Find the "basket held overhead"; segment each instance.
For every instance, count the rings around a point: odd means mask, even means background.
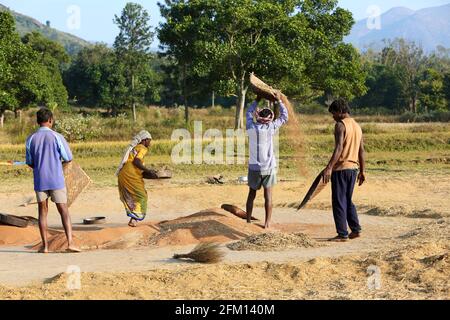
[[[281,93],[281,91],[273,88],[254,75],[254,73],[250,73],[250,82],[251,88],[254,93],[267,100],[271,101],[275,100],[275,94],[277,93]]]

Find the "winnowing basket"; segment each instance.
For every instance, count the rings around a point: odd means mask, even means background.
[[[268,100],[273,100],[274,98],[275,93],[281,93],[281,91],[273,88],[254,75],[254,73],[250,73],[250,83],[252,91],[256,94]]]
[[[69,208],[80,194],[88,187],[91,182],[90,178],[78,164],[72,161],[63,165],[63,169],[65,180],[68,200],[67,204]]]

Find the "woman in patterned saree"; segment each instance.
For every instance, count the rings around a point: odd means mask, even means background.
[[[152,139],[151,134],[147,131],[143,130],[133,138],[125,153],[117,171],[115,176],[118,176],[118,184],[120,199],[123,203],[128,217],[130,217],[129,226],[132,227],[136,227],[138,221],[143,221],[145,218],[147,210],[147,193],[144,182],[144,175],[153,173],[151,172],[153,171],[145,167],[144,158],[148,151]]]

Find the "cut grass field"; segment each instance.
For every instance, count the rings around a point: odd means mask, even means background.
[[[96,124],[99,134],[88,141],[70,143],[76,161],[87,171],[97,186],[116,186],[115,171],[123,151],[133,133],[143,128],[149,130],[155,138],[145,162],[148,166],[159,167],[167,165],[174,171],[174,180],[181,183],[202,182],[207,175],[223,174],[228,181],[235,181],[239,176],[246,175],[246,164],[173,164],[171,157],[172,148],[179,142],[171,140],[171,134],[173,130],[185,127],[179,111],[155,108],[149,108],[139,114],[139,121],[134,130],[129,120],[125,118],[95,118]],[[450,174],[450,123],[393,123],[385,116],[385,123],[379,122],[379,116],[373,116],[374,122],[370,122],[370,116],[356,117],[363,129],[367,156],[367,170],[370,175],[408,174],[408,172],[421,172],[425,174]],[[281,128],[279,154],[280,156],[279,173],[280,179],[293,180],[310,179],[301,175],[298,169],[300,165],[308,168],[311,176],[315,174],[326,165],[334,146],[333,130],[334,122],[329,115],[296,115],[300,121],[305,154],[300,158],[294,147],[296,137],[287,137],[287,129]],[[33,112],[28,112],[20,124],[14,124],[11,118],[4,129],[0,131],[0,161],[16,160],[23,161],[25,153],[24,138],[20,142],[14,133],[20,132],[28,134],[33,131]],[[215,109],[191,110],[192,121],[203,120],[203,133],[209,129],[218,129],[225,133],[225,129],[232,129],[232,110]],[[2,180],[1,190],[20,189],[23,184],[31,183],[31,170],[25,167],[16,167],[0,166],[0,173]],[[202,145],[204,149],[212,140],[203,140]],[[58,117],[71,116],[67,114],[59,114]],[[193,132],[193,126],[189,125],[187,129]],[[225,140],[221,140],[222,144],[225,150]]]

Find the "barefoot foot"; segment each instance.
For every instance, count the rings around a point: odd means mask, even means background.
[[[46,254],[49,253],[48,247],[42,246],[44,247],[41,247],[38,251],[38,253],[42,253]]]
[[[72,245],[70,245],[66,250],[66,252],[71,253],[80,253],[81,251],[82,250]]]
[[[137,227],[137,221],[133,219],[131,219],[128,225],[131,227]]]

